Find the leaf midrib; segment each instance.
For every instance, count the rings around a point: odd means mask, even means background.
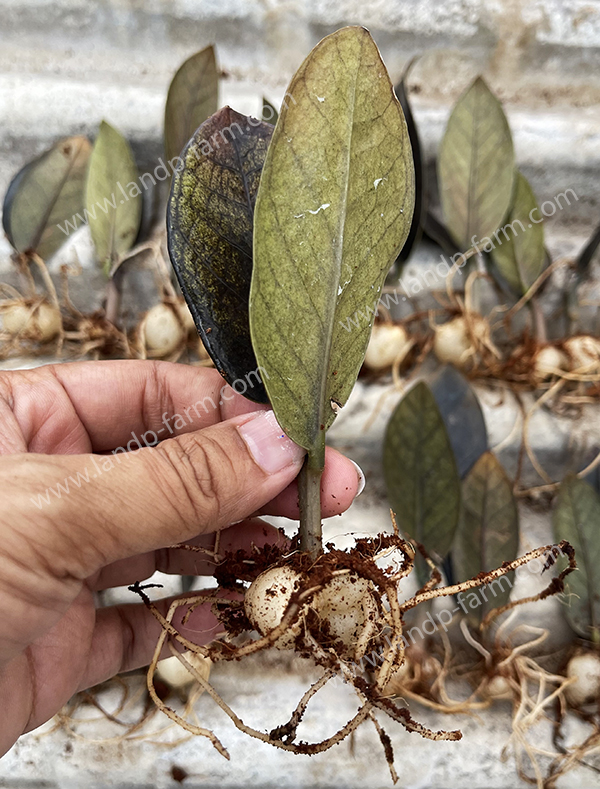
[[[54,191],[48,207],[42,217],[33,237],[32,248],[37,250],[40,241],[49,218],[72,171],[79,156],[83,142],[81,141],[73,157],[67,166],[66,170],[57,187]]]
[[[324,349],[324,357],[327,361],[327,366],[323,365],[321,373],[319,417],[317,427],[317,433],[315,437],[315,443],[318,447],[320,434],[324,438],[324,430],[320,430],[320,425],[325,425],[325,408],[331,408],[327,394],[327,385],[330,377],[331,357],[331,350],[339,298],[337,293],[340,283],[343,254],[345,229],[347,217],[346,211],[348,199],[354,132],[354,122],[356,107],[356,92],[360,66],[363,55],[363,41],[360,40],[360,55],[355,69],[351,95],[351,109],[348,124],[349,133],[344,180],[340,213],[340,227],[336,234],[339,243],[334,258],[337,274],[335,284],[336,289],[334,307],[330,312],[330,318],[326,333]]]

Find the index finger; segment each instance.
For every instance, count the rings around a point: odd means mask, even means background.
[[[262,408],[241,395],[252,391],[258,380],[257,373],[249,373],[246,378],[234,383],[235,390],[228,386],[216,370],[158,361],[117,360],[110,361],[75,362],[7,373],[13,410],[29,451],[46,453],[101,452],[123,447],[138,437],[142,445],[207,427],[229,418]],[[138,449],[135,443],[128,448]]]

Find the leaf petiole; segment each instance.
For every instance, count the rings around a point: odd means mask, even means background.
[[[323,469],[319,456],[321,452],[308,453],[298,478],[300,518],[300,550],[309,553],[314,560],[323,552],[321,514],[321,480]]]

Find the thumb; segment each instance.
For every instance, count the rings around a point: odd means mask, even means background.
[[[259,411],[234,418],[203,430],[164,441],[155,447],[103,455],[46,456],[33,454],[0,458],[0,478],[10,481],[5,489],[3,513],[0,518],[15,534],[13,545],[19,552],[21,562],[40,560],[58,576],[85,578],[111,562],[184,541],[196,535],[221,529],[260,509],[290,484],[300,470],[306,452],[285,436],[272,411]]]

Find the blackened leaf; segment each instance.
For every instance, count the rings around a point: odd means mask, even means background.
[[[536,198],[527,179],[517,170],[514,201],[506,224],[497,234],[498,244],[494,244],[492,255],[494,263],[511,288],[520,295],[524,294],[539,276],[543,269],[546,259],[544,240],[543,217],[540,212]]]
[[[593,259],[600,244],[600,225],[579,254],[576,261],[576,270],[580,279],[588,276],[590,263]]]
[[[83,214],[86,171],[92,146],[85,137],[77,136],[61,140],[36,159],[24,167],[13,179],[6,194],[3,207],[3,227],[12,246],[19,252],[34,250],[43,258],[48,258],[65,242],[77,221],[76,214]]]
[[[269,123],[274,126],[278,119],[278,113],[274,105],[270,102],[263,96],[262,116],[262,120],[267,123]]]
[[[486,425],[479,401],[466,378],[452,365],[444,365],[430,385],[431,389],[446,427],[456,461],[459,476],[463,479],[481,455],[488,450],[488,441]]]
[[[250,303],[252,341],[259,363],[269,373],[265,384],[277,418],[288,435],[310,452],[316,465],[323,464],[325,432],[335,418],[335,407],[346,402],[359,372],[370,335],[372,320],[350,327],[349,318],[378,302],[385,278],[409,231],[414,201],[414,173],[406,123],[375,42],[363,27],[345,27],[320,41],[294,75],[287,93],[294,101],[283,104],[267,157],[257,198],[254,237],[254,264]]]
[[[444,559],[452,544],[458,520],[460,501],[460,481],[448,434],[432,393],[425,383],[420,382],[409,391],[395,409],[386,429],[383,454],[384,475],[390,503],[396,515],[400,529],[422,544],[431,555]],[[424,580],[423,570],[418,575]]]
[[[167,211],[167,223],[169,254],[184,295],[204,344],[219,371],[230,384],[236,384],[239,391],[256,402],[267,402],[266,392],[256,373],[258,366],[250,340],[248,304],[252,267],[252,248],[254,208],[260,176],[273,129],[272,125],[244,116],[225,106],[199,127],[182,154],[184,167],[174,173]]]
[[[449,256],[453,256],[460,252],[459,248],[447,229],[436,217],[430,210],[425,210],[423,216],[423,234],[432,241],[440,246],[445,253]]]
[[[185,61],[175,74],[169,88],[165,110],[164,128],[165,150],[168,162],[180,155],[184,147],[201,124],[217,111],[219,96],[218,70],[213,46],[208,46]]]
[[[499,462],[492,453],[488,452],[481,456],[464,481],[462,488],[462,507],[452,555],[455,579],[458,583],[484,572],[488,572],[517,557],[519,542],[519,524],[518,511],[511,484]],[[463,604],[472,622],[479,624],[490,610],[501,606],[508,602],[513,581],[512,574],[496,580],[484,587],[474,595],[465,595]]]
[[[478,77],[459,99],[452,112],[441,143],[438,161],[438,177],[444,220],[456,243],[464,250],[488,237],[496,231],[507,214],[512,201],[515,170],[513,144],[508,122],[500,103],[491,92],[482,78]]]
[[[406,84],[409,71],[416,58],[412,58],[406,67],[399,83],[395,88],[395,92],[404,113],[412,150],[415,175],[415,206],[411,225],[408,236],[397,259],[397,263],[401,264],[408,260],[413,249],[419,242],[422,232],[422,214],[424,207],[424,191],[425,173],[422,158],[420,141],[417,127],[412,112]]]
[[[131,149],[126,139],[111,125],[102,120],[90,158],[86,189],[86,205],[90,229],[99,262],[108,271],[119,258],[133,246],[137,236],[141,220],[142,194],[138,181],[138,172]]]
[[[579,571],[570,574],[566,586],[565,614],[573,629],[581,636],[589,640],[596,640],[600,635],[600,500],[598,495],[588,483],[571,474],[563,480],[553,514],[554,535],[557,541],[566,540],[573,546]]]

